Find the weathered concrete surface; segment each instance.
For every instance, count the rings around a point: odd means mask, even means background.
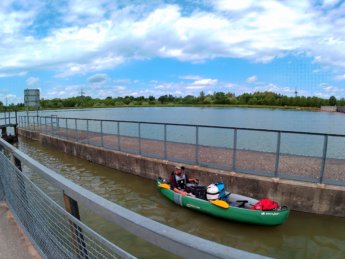
[[[10,259],[14,258],[19,259],[25,259],[30,258],[37,259],[42,258],[37,252],[29,240],[22,231],[16,223],[10,211],[5,203],[1,202],[0,205],[0,259]]]
[[[277,201],[281,204],[289,207],[293,210],[307,212],[345,217],[345,187],[341,187],[294,181],[243,174],[227,171],[219,170],[196,166],[186,165],[185,166],[192,176],[199,178],[201,184],[208,184],[212,182],[223,181],[232,192],[255,197],[258,199],[268,197]],[[166,160],[154,159],[93,146],[57,138],[47,135],[26,130],[20,129],[19,133],[26,137],[38,140],[42,143],[57,148],[66,153],[100,164],[123,171],[151,179],[158,177],[167,177],[174,168],[175,163]]]

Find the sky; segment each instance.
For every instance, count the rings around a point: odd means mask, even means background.
[[[271,91],[289,96],[300,95],[327,98],[333,95],[340,99],[345,97],[345,1],[331,0],[186,0],[151,0],[145,1],[125,0],[1,0],[0,8],[0,101],[6,104],[23,102],[24,89],[40,89],[41,99],[66,98],[83,94],[95,98],[126,96],[160,96],[166,94],[177,96],[198,95],[202,91],[207,94],[219,91],[233,93],[237,95],[259,91]]]

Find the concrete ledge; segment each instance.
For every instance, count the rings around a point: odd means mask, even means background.
[[[260,199],[268,197],[294,210],[298,211],[345,217],[345,187],[339,186],[324,185],[295,181],[244,174],[190,165],[185,165],[187,171],[192,176],[200,179],[200,183],[206,185],[213,182],[223,181],[227,187],[232,192],[250,196]],[[23,129],[19,129],[19,134],[25,137],[39,141],[43,144],[56,148],[61,151],[105,166],[147,178],[154,179],[158,177],[168,177],[173,170],[176,163],[169,161],[145,157],[116,151],[57,138],[40,133],[30,131]]]

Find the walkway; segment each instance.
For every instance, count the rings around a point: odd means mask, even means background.
[[[29,240],[24,234],[16,223],[13,217],[6,204],[0,201],[0,259],[14,258],[19,259],[25,259],[30,258],[37,259],[41,258]]]

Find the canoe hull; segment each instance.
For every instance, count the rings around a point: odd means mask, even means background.
[[[188,196],[183,196],[169,189],[159,187],[160,181],[157,180],[157,186],[161,194],[178,205],[220,218],[246,223],[271,226],[279,225],[285,222],[289,215],[289,211],[288,209],[277,211],[265,211],[253,210],[231,206],[226,209],[215,205],[206,200],[204,200]]]

